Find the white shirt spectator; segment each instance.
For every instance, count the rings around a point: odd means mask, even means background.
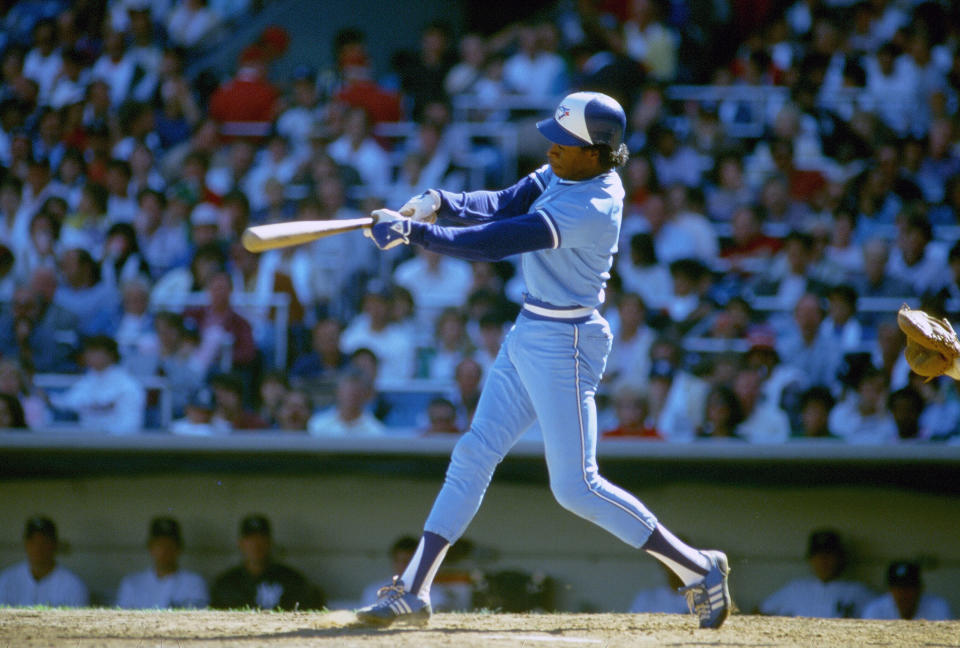
[[[782,443],[788,440],[790,433],[790,425],[788,416],[781,408],[772,403],[760,403],[746,419],[737,426],[736,431],[738,435],[748,442],[757,444]]]
[[[667,440],[675,442],[685,442],[690,441],[694,438],[695,430],[703,421],[704,406],[709,387],[705,381],[683,371],[675,373],[664,404],[657,421],[656,428]]]
[[[405,288],[412,294],[416,310],[416,317],[418,322],[432,331],[435,318],[443,308],[464,306],[472,280],[472,272],[470,264],[465,261],[440,255],[435,268],[429,263],[428,256],[436,254],[418,248],[416,256],[398,265],[394,272],[393,279],[396,284]]]
[[[763,601],[760,606],[760,612],[765,615],[814,617],[819,618],[859,618],[868,603],[875,597],[875,593],[863,584],[851,581],[837,580],[824,582],[812,577],[792,581]]]
[[[22,561],[0,572],[0,605],[21,606],[47,605],[54,606],[86,606],[90,600],[86,585],[72,572],[63,566],[57,565],[50,574],[38,581],[34,579],[27,561]]]
[[[565,72],[565,63],[562,57],[552,52],[538,52],[533,58],[525,52],[518,52],[512,56],[508,58],[504,65],[503,76],[505,85],[518,94],[534,99],[542,99],[546,100],[556,97],[564,91]]]
[[[653,156],[653,163],[658,179],[663,187],[678,183],[691,187],[699,186],[701,179],[701,175],[704,168],[704,159],[696,150],[689,146],[680,145],[672,156],[666,157],[658,153]]]
[[[952,619],[949,603],[941,597],[925,593],[920,596],[915,613],[912,619],[919,619],[933,621],[948,620]],[[887,593],[870,602],[863,611],[862,618],[867,619],[877,619],[896,620],[902,618],[891,593]]]
[[[327,152],[337,163],[355,168],[367,189],[375,195],[385,195],[389,185],[391,167],[389,157],[382,147],[370,137],[364,139],[356,150],[351,147],[350,138],[345,135],[332,142],[328,147]]]
[[[885,75],[874,55],[864,58],[864,66],[866,70],[866,83],[865,92],[868,105],[884,123],[900,135],[906,134],[911,121],[911,115],[914,111],[917,92],[917,79],[911,75],[910,64],[903,58],[897,58],[890,73]]]
[[[372,331],[368,316],[361,313],[355,317],[341,335],[341,350],[348,354],[359,348],[367,348],[374,352],[379,362],[378,381],[386,378],[401,379],[412,377],[414,366],[414,341],[406,328],[389,325],[380,331]]]
[[[311,416],[307,424],[307,430],[310,435],[318,437],[375,437],[385,435],[386,427],[370,413],[364,412],[356,419],[352,421],[346,421],[342,419],[335,406]]]
[[[55,48],[49,55],[43,56],[39,50],[35,49],[30,50],[24,58],[23,69],[23,75],[38,84],[38,101],[40,105],[46,105],[55,81],[62,68],[62,55],[59,48]]]
[[[220,24],[220,17],[217,13],[199,3],[195,3],[188,0],[181,0],[170,15],[167,27],[170,40],[176,45],[188,48],[195,47],[208,34]]]
[[[207,586],[204,580],[199,574],[182,569],[160,578],[152,567],[144,571],[125,576],[121,582],[117,597],[117,607],[129,609],[165,608],[203,608],[209,605],[209,597]]]
[[[849,443],[864,444],[884,444],[896,442],[898,434],[895,422],[889,412],[883,411],[871,416],[864,416],[858,409],[859,397],[853,394],[835,406],[829,415],[829,428],[842,438]]]
[[[122,367],[114,365],[100,372],[90,370],[64,392],[59,394],[51,394],[50,399],[55,407],[78,412],[80,426],[87,430],[105,432],[116,435],[136,434],[143,426],[145,403],[145,391],[141,384]]]
[[[115,107],[120,105],[126,99],[134,73],[134,63],[128,56],[124,56],[118,61],[114,61],[109,55],[104,54],[94,63],[91,73],[92,80],[101,80],[107,83],[110,89],[111,104]]]

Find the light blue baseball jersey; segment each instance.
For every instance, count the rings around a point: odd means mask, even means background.
[[[559,179],[546,164],[505,190],[456,193],[440,191],[441,201],[439,216],[480,225],[455,228],[415,223],[410,236],[411,242],[441,253],[472,260],[496,260],[525,251],[521,264],[528,292],[533,301],[560,307],[597,307],[603,302],[605,285],[617,246],[621,221],[624,190],[619,175],[612,170],[586,180],[572,181]]]
[[[584,181],[569,181],[558,178],[549,167],[545,166],[532,175],[536,182],[544,182],[544,191],[533,203],[531,210],[543,216],[555,237],[554,249],[538,250],[522,256],[522,269],[528,292],[536,300],[562,307],[573,306],[596,307],[603,303],[605,283],[608,279],[613,256],[616,252],[621,222],[624,191],[619,175],[612,171]]]

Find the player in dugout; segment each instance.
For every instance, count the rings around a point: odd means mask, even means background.
[[[626,120],[622,106],[611,97],[595,92],[575,92],[562,99],[553,117],[537,122],[537,128],[549,140],[548,163],[504,190],[455,193],[431,189],[411,199],[398,210],[374,210],[375,224],[364,231],[383,251],[412,242],[433,251],[468,260],[497,260],[519,253],[527,291],[522,309],[493,363],[470,428],[455,445],[444,483],[427,518],[416,552],[404,572],[380,592],[379,601],[356,612],[360,622],[384,627],[396,621],[423,626],[431,616],[430,585],[450,545],[462,536],[479,507],[495,468],[522,434],[536,419],[542,431],[551,489],[559,504],[661,561],[683,581],[688,603],[703,628],[720,628],[733,607],[728,586],[728,558],[722,551],[694,549],[677,538],[634,496],[604,479],[598,472],[596,459],[597,419],[595,396],[612,344],[610,326],[599,313],[620,230],[625,190],[616,169],[624,165],[630,154],[623,143]],[[438,217],[460,227],[435,224]]]

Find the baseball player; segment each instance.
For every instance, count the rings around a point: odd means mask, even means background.
[[[157,517],[151,521],[148,531],[147,547],[152,560],[152,566],[146,570],[126,575],[119,586],[116,603],[117,607],[130,609],[149,608],[206,608],[209,602],[208,587],[201,575],[179,567],[179,560],[183,547],[183,540],[178,520],[168,517]]]
[[[461,536],[476,513],[495,468],[526,429],[537,419],[542,432],[551,490],[560,505],[604,528],[632,546],[644,549],[674,571],[683,582],[690,608],[699,616],[700,627],[718,628],[731,612],[727,556],[720,551],[698,551],[675,538],[640,501],[599,475],[596,462],[597,416],[594,398],[611,348],[612,337],[607,321],[598,313],[617,246],[625,191],[615,169],[627,162],[628,150],[622,143],[626,122],[623,108],[611,97],[593,92],[577,92],[564,97],[552,117],[537,123],[537,128],[550,142],[548,163],[505,190],[455,193],[431,189],[410,200],[397,211],[376,210],[376,223],[364,232],[383,250],[412,242],[434,251],[469,260],[495,260],[519,253],[527,292],[521,312],[492,365],[471,425],[454,448],[444,483],[427,518],[417,550],[404,572],[380,592],[379,601],[356,612],[360,622],[383,626],[398,621],[422,626],[431,616],[430,585],[449,546]],[[433,224],[438,215],[467,226],[447,227]]]

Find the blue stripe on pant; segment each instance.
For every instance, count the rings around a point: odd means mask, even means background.
[[[595,394],[612,342],[607,322],[597,314],[581,324],[535,320],[521,315],[505,339],[487,379],[471,427],[455,446],[443,485],[424,528],[453,542],[461,536],[476,513],[497,465],[535,419],[540,421],[552,493],[563,507],[599,525],[634,547],[642,546],[656,524],[656,518],[637,498],[598,475],[595,453],[597,436]]]

